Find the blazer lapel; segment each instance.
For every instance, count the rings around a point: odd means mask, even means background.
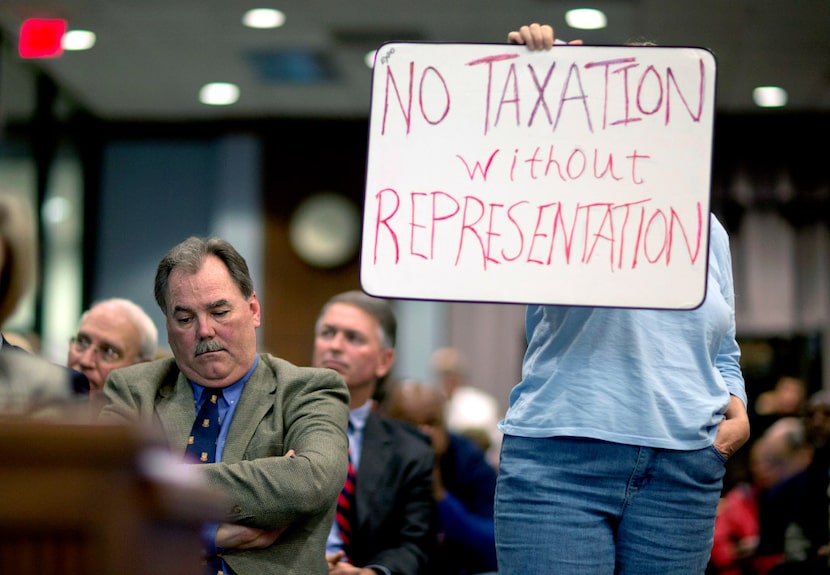
[[[246,449],[258,425],[269,409],[273,408],[277,384],[274,374],[260,357],[257,367],[245,385],[231,423],[227,441],[224,447],[223,461],[234,462],[243,460]]]
[[[356,507],[358,527],[362,526],[371,519],[370,510],[375,509],[386,509],[389,505],[387,501],[391,494],[386,479],[386,471],[389,461],[389,456],[392,450],[391,440],[377,415],[370,414],[364,428],[360,462],[359,467],[356,472],[355,503]]]
[[[160,421],[170,445],[171,450],[184,454],[196,415],[194,395],[191,386],[186,377],[174,368],[173,373],[175,380],[171,376],[169,382],[162,385],[159,390],[156,406]]]

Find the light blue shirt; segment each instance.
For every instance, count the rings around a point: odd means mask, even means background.
[[[371,400],[362,406],[350,411],[349,420],[349,424],[347,428],[347,432],[349,443],[350,455],[354,469],[358,470],[362,451],[363,436],[365,425],[374,403]]]
[[[526,312],[527,350],[523,361],[521,382],[510,393],[510,406],[499,428],[506,434],[529,437],[575,436],[649,447],[685,450],[700,449],[712,444],[732,394],[746,403],[744,382],[739,366],[740,352],[736,339],[733,284],[728,237],[722,225],[712,215],[706,297],[696,310],[657,310],[530,305]]]

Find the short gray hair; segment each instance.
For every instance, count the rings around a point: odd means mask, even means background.
[[[192,236],[175,246],[163,257],[158,266],[155,280],[154,291],[155,299],[165,316],[167,315],[167,298],[169,286],[169,276],[174,269],[181,269],[188,274],[195,274],[200,270],[206,258],[212,256],[216,257],[224,263],[232,279],[246,300],[254,293],[253,282],[246,261],[228,241],[217,237],[203,238]]]
[[[360,309],[375,319],[379,325],[381,347],[385,349],[394,348],[396,344],[397,322],[393,308],[389,300],[372,297],[359,290],[354,290],[337,294],[328,300],[322,308],[317,320],[318,326],[322,317],[331,306],[338,303],[350,305]]]

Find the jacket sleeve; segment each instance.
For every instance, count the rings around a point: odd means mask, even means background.
[[[417,575],[428,572],[427,566],[435,545],[435,504],[432,492],[432,473],[434,458],[433,450],[425,440],[402,434],[398,438],[397,447],[405,454],[402,472],[398,478],[398,490],[397,499],[400,505],[386,517],[395,523],[384,524],[372,534],[376,549],[364,561],[354,562],[363,567],[382,566],[393,575]],[[357,474],[360,482],[360,467]],[[401,441],[405,437],[409,441]]]
[[[275,408],[280,414],[267,413],[258,424],[261,436],[274,438],[275,442],[282,438],[282,444],[273,455],[273,446],[267,446],[271,452],[265,456],[248,452],[243,460],[198,466],[206,476],[208,485],[218,488],[231,499],[231,509],[228,521],[266,529],[288,526],[333,509],[334,503],[346,477],[348,444],[345,431],[348,419],[348,390],[340,377],[334,371],[296,368],[298,372],[288,381],[278,381]],[[294,455],[287,457],[282,454],[293,449]]]

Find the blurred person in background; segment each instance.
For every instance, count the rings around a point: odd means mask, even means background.
[[[153,321],[143,309],[132,301],[121,298],[111,298],[96,303],[82,314],[76,334],[71,338],[68,350],[67,365],[85,375],[89,381],[91,395],[95,396],[102,391],[108,375],[114,369],[148,361],[155,359],[158,347],[158,331]]]
[[[0,414],[22,416],[65,415],[64,410],[72,406],[74,378],[69,370],[55,365],[36,355],[11,345],[4,338],[0,352]],[[8,192],[0,192],[0,327],[12,315],[25,294],[35,282],[37,245],[35,222],[30,207],[16,196]]]
[[[827,575],[830,571],[830,461],[830,391],[823,389],[811,395],[807,402],[804,418],[806,439],[813,450],[813,456],[807,468],[768,491],[761,500],[759,517],[761,526],[759,553],[769,555],[781,554],[783,558],[779,565],[770,570],[770,575]]]
[[[502,435],[498,428],[498,421],[504,416],[497,399],[489,393],[469,383],[469,370],[466,360],[461,351],[453,347],[444,347],[435,350],[431,356],[431,366],[438,385],[446,394],[446,424],[448,429],[466,436],[477,443],[485,452],[492,466],[497,467]]]
[[[420,381],[406,380],[395,385],[390,393],[388,411],[390,417],[403,420],[415,426],[430,437],[435,457],[433,472],[433,493],[438,513],[438,537],[435,554],[430,563],[430,573],[436,575],[475,575],[485,573],[495,573],[496,561],[493,513],[496,478],[496,472],[479,446],[466,436],[448,430],[445,421],[446,397],[442,390]]]
[[[759,551],[759,541],[762,528],[759,508],[768,493],[774,493],[777,487],[806,468],[812,460],[813,450],[806,437],[803,421],[795,417],[786,417],[776,422],[759,437],[750,448],[750,480],[739,483],[730,489],[721,500],[716,518],[713,548],[707,575],[763,575],[783,560],[783,552]]]

